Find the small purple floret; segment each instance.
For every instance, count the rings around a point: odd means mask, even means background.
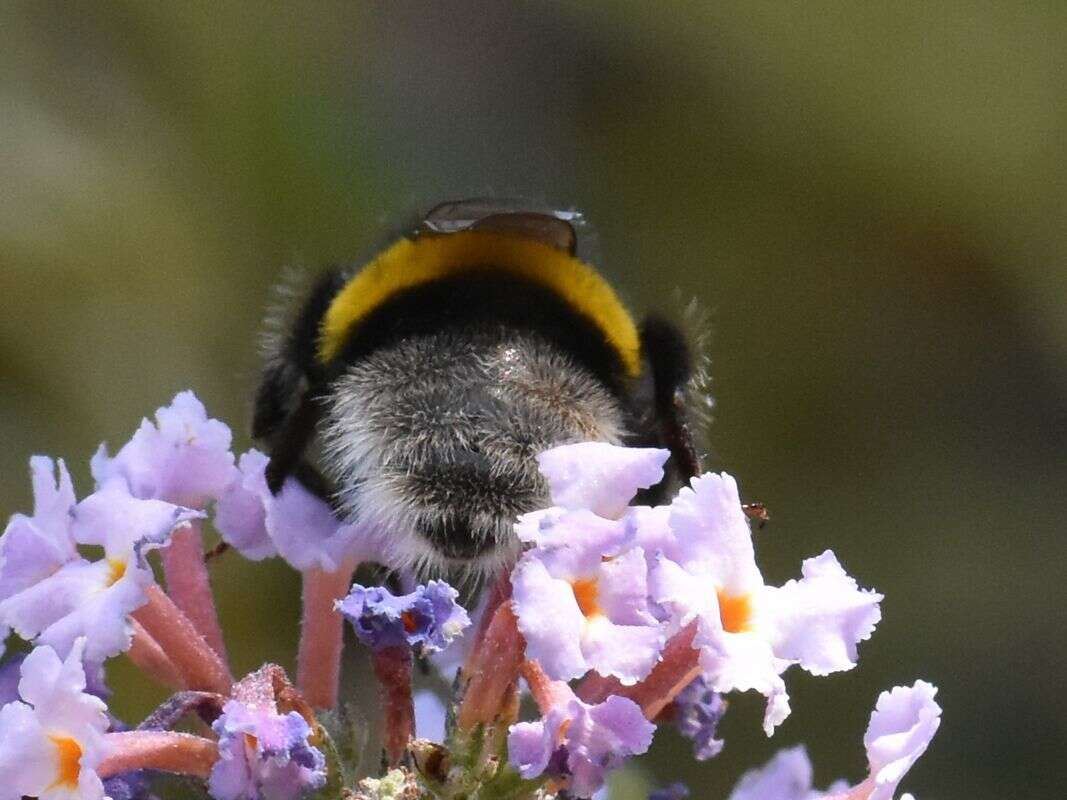
[[[135,498],[122,480],[111,479],[78,504],[65,465],[40,456],[31,459],[34,494],[34,516],[14,515],[0,538],[0,635],[10,628],[24,639],[50,646],[65,658],[77,637],[87,637],[85,659],[96,665],[130,647],[131,633],[128,615],[146,602],[146,589],[155,579],[144,558],[146,551],[166,545],[175,529],[201,517],[204,513],[159,500]],[[78,545],[102,546],[104,558],[90,562],[77,550]]]
[[[289,478],[276,495],[267,486],[266,473],[269,457],[253,448],[242,455],[232,474],[232,480],[220,496],[216,509],[215,524],[223,539],[251,561],[279,555],[296,570],[305,571],[316,568],[331,572],[339,570],[346,561],[374,561],[384,564],[392,562],[389,548],[358,525],[344,523],[334,513],[330,506],[295,479]]]
[[[693,741],[695,759],[702,761],[715,757],[721,752],[724,746],[723,740],[715,738],[718,725],[727,709],[727,704],[719,693],[712,690],[702,677],[698,677],[679,694],[675,701],[677,711],[676,724],[681,734]]]
[[[223,708],[223,713],[212,726],[219,737],[220,758],[213,768],[209,780],[209,791],[216,800],[293,800],[324,785],[326,778],[325,758],[319,750],[309,744],[310,726],[298,712],[278,714],[271,708],[256,708],[237,700],[230,700]]]
[[[345,599],[337,604],[337,608],[351,623],[360,641],[374,650],[399,646],[419,647],[425,654],[445,649],[471,622],[465,610],[456,603],[457,591],[443,581],[432,581],[407,595],[395,596],[382,587],[366,587],[356,584]]]
[[[208,500],[217,499],[231,481],[234,465],[234,455],[230,452],[231,436],[230,428],[220,421],[208,417],[204,406],[191,390],[176,394],[170,405],[156,410],[156,425],[145,419],[131,439],[112,458],[103,444],[91,460],[91,472],[99,486],[116,477],[122,477],[135,497],[159,499],[189,507],[202,508]]]
[[[524,779],[544,775],[567,779],[569,791],[576,797],[589,797],[601,787],[608,772],[619,767],[628,757],[646,752],[651,743],[655,726],[645,718],[639,706],[629,699],[614,695],[597,705],[586,704],[573,696],[551,710],[540,721],[512,724],[508,738],[508,759]]]

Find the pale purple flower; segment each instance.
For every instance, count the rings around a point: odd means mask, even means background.
[[[763,767],[746,772],[742,777],[727,800],[815,800],[825,794],[812,788],[813,769],[806,749],[801,745],[789,749],[781,750]]]
[[[204,406],[190,390],[177,393],[170,405],[157,409],[155,424],[145,419],[129,441],[111,458],[103,444],[91,460],[93,478],[101,485],[116,477],[124,479],[134,497],[159,499],[189,507],[202,508],[212,499],[216,499],[231,482],[235,459],[230,451],[232,437],[229,427],[220,421],[208,417]]]
[[[309,491],[295,479],[289,478],[277,495],[271,494],[264,474],[270,458],[253,448],[241,456],[230,483],[222,493],[217,504],[215,523],[223,539],[252,561],[278,555],[297,570],[304,571],[316,567],[332,573],[346,560],[388,562],[387,549],[370,540],[368,534],[357,525],[342,523],[326,502]]]
[[[514,528],[520,540],[537,546],[524,554],[512,575],[513,606],[527,644],[527,656],[538,661],[549,676],[560,681],[578,678],[591,669],[629,685],[647,676],[659,658],[668,631],[661,623],[659,610],[649,603],[646,551],[634,546],[636,527],[631,519],[638,509],[628,505],[638,489],[659,482],[669,452],[664,450],[619,447],[596,442],[560,446],[538,456],[539,465],[550,485],[554,506],[523,515]]]
[[[145,550],[166,545],[174,529],[203,514],[158,500],[143,500],[132,497],[123,481],[113,480],[75,506],[67,470],[59,463],[59,480],[52,482],[53,466],[50,459],[37,457],[31,460],[35,492],[35,516],[14,515],[0,543],[0,620],[23,638],[53,647],[62,657],[67,655],[76,639],[86,636],[85,659],[95,665],[129,647],[131,632],[127,615],[146,602],[145,588],[153,582],[152,572],[142,558]],[[103,547],[104,557],[92,563],[76,551],[77,543]]]
[[[941,708],[934,699],[937,688],[921,679],[910,687],[897,687],[880,695],[864,738],[869,766],[869,777],[865,784],[870,784],[870,793],[862,796],[870,800],[891,800],[900,782],[915,762],[926,750],[940,724]]]
[[[594,538],[607,551],[616,553],[635,542],[627,521],[629,516],[636,508],[631,508],[627,513],[627,518],[615,520],[602,517],[587,509],[570,510],[555,506],[535,511],[520,515],[514,529],[520,541],[542,547],[552,547],[570,545]]]
[[[666,634],[648,601],[646,560],[642,548],[621,549],[625,543],[620,525],[605,522],[587,511],[569,512],[554,525],[553,538],[563,529],[568,532],[551,543],[526,552],[512,573],[513,605],[519,628],[527,642],[527,656],[538,661],[550,678],[567,681],[593,670],[629,685],[647,676],[659,658]]]
[[[789,714],[788,696],[781,674],[793,663],[818,676],[850,668],[856,664],[858,642],[869,637],[879,619],[881,594],[860,590],[829,551],[803,563],[802,578],[778,587],[766,586],[755,560],[751,534],[734,479],[727,474],[696,477],[667,507],[627,506],[638,487],[658,481],[667,451],[630,449],[597,443],[559,447],[542,455],[541,466],[552,488],[554,506],[522,516],[515,528],[520,540],[536,545],[523,556],[513,576],[515,610],[531,657],[539,661],[552,679],[572,679],[592,669],[630,684],[644,677],[656,662],[664,639],[698,620],[695,642],[709,687],[720,692],[755,689],[769,698],[764,726],[768,734]],[[617,585],[607,579],[610,572],[619,572]]]
[[[252,449],[240,456],[237,469],[231,481],[219,498],[215,513],[214,523],[223,540],[240,552],[245,558],[255,561],[278,555],[277,547],[266,529],[267,506],[274,501],[266,484],[265,471],[269,458],[258,450]]]
[[[465,610],[455,602],[459,593],[444,581],[431,581],[424,586],[420,585],[410,594],[395,596],[383,587],[364,587],[355,583],[346,599],[337,602],[337,609],[350,621],[357,636],[368,647],[377,650],[387,647],[405,646],[416,647],[427,653],[443,650],[469,626],[470,620]]]
[[[19,800],[22,796],[38,797],[44,800],[99,800],[104,797],[104,786],[95,770],[107,753],[105,734],[109,724],[105,704],[100,699],[85,692],[85,677],[81,663],[84,640],[78,640],[63,662],[51,647],[38,647],[23,661],[19,689],[21,701],[9,702],[0,711],[0,800]]]
[[[864,738],[870,773],[865,780],[850,788],[846,781],[838,781],[825,790],[812,789],[812,767],[805,749],[801,746],[781,751],[767,764],[744,775],[730,796],[728,800],[892,800],[901,781],[911,767],[927,748],[939,726],[941,709],[934,699],[937,689],[924,681],[917,681],[912,687],[897,687],[880,695]],[[904,794],[900,800],[906,800],[912,796]]]
[[[693,742],[695,759],[702,761],[707,760],[719,754],[724,746],[723,740],[716,738],[718,725],[726,711],[727,705],[720,694],[709,687],[705,679],[701,676],[692,681],[675,699],[675,724],[681,734]]]
[[[584,442],[556,447],[540,453],[537,457],[539,468],[549,484],[553,505],[568,510],[587,509],[604,518],[615,519],[622,515],[638,490],[656,485],[663,478],[663,466],[670,455],[668,450],[661,449],[620,447],[600,442]]]
[[[213,767],[209,779],[208,788],[214,800],[295,800],[325,784],[326,778],[325,758],[321,752],[309,743],[310,727],[301,715],[294,711],[279,715],[272,707],[256,707],[237,700],[230,700],[224,705],[222,715],[214,722],[213,728],[219,737],[219,759]]]
[[[845,573],[831,550],[802,563],[802,580],[791,580],[781,587],[766,586],[756,563],[748,522],[742,510],[735,480],[724,473],[702,475],[681,491],[669,507],[669,530],[648,525],[659,536],[638,533],[637,540],[658,548],[650,575],[651,597],[670,613],[674,631],[696,618],[700,622],[694,645],[700,648],[705,677],[716,691],[755,689],[769,698],[764,723],[768,735],[789,713],[788,697],[781,674],[793,663],[818,676],[855,666],[858,642],[869,637],[880,618],[880,594],[859,589],[855,581]],[[662,522],[662,514],[648,517]]]
[[[509,728],[508,745],[509,761],[525,779],[545,775],[567,780],[570,793],[576,797],[589,797],[602,785],[607,773],[618,767],[629,757],[646,752],[651,743],[655,726],[645,718],[640,708],[631,700],[614,695],[602,703],[594,705],[584,703],[568,691],[564,699],[539,721],[516,723]]]
[[[76,544],[70,529],[72,511],[76,500],[70,476],[62,460],[56,465],[49,457],[35,456],[30,459],[31,476],[34,498],[34,512],[32,516],[13,514],[0,541],[0,602],[32,586],[52,574],[63,565],[78,558]]]
[[[140,499],[132,495],[121,480],[107,483],[76,505],[73,510],[71,529],[75,539],[80,544],[103,547],[104,555],[114,570],[126,572],[129,568],[144,567],[142,556],[149,550],[161,548],[167,545],[174,530],[206,515],[202,512],[155,499]]]
[[[459,670],[465,662],[474,643],[474,637],[466,636],[456,640],[454,644],[438,652],[429,654],[427,659],[434,667],[444,681],[450,686],[455,679]],[[490,589],[481,593],[475,606],[468,613],[472,628],[476,630],[480,629],[494,593]],[[401,572],[403,588],[415,588],[415,579],[411,575],[405,580]]]

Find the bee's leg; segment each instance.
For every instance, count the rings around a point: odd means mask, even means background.
[[[277,434],[285,424],[302,392],[306,390],[306,378],[297,365],[291,361],[278,358],[264,369],[254,400],[251,433],[254,439],[268,439]]]
[[[305,460],[301,460],[292,470],[291,475],[307,490],[327,503],[340,516],[336,498],[336,494],[330,481],[315,467]],[[206,562],[220,556],[229,549],[229,545],[224,541],[220,541],[216,546],[205,552],[204,557]],[[268,464],[268,488],[270,485],[269,466]],[[272,490],[275,495],[278,491]]]
[[[299,299],[299,305],[287,308],[289,301],[273,309],[268,315],[267,328],[270,333],[264,340],[265,365],[254,401],[252,431],[253,438],[270,440],[286,425],[290,417],[297,412],[301,400],[322,377],[321,368],[317,358],[318,337],[322,319],[332,300],[344,283],[344,272],[338,268],[331,268],[318,275],[310,286],[302,288],[291,280],[281,293]]]
[[[670,450],[674,464],[684,482],[701,473],[701,460],[695,444],[686,409],[687,389],[692,373],[692,361],[689,346],[683,333],[676,325],[659,317],[647,317],[641,327],[642,346],[650,364],[654,386],[653,397],[654,412],[663,444]]]
[[[321,406],[314,394],[310,392],[304,395],[295,411],[287,418],[281,427],[270,439],[270,462],[266,469],[267,486],[273,494],[278,494],[287,476],[296,475],[299,479],[298,471],[306,477],[310,474],[302,466],[304,452],[315,434],[317,424],[321,416]],[[312,485],[306,487],[314,491],[315,482],[312,478]]]
[[[252,428],[253,437],[266,443],[272,459],[267,471],[268,487],[276,494],[287,476],[294,473],[308,479],[303,481],[313,492],[322,482],[313,479],[300,465],[304,451],[312,438],[321,413],[319,401],[324,374],[315,354],[322,319],[332,300],[344,282],[344,272],[336,267],[320,274],[303,297],[294,315],[281,308],[274,312],[267,328],[274,331],[285,330],[284,334],[271,333],[265,340],[266,362],[254,402]]]

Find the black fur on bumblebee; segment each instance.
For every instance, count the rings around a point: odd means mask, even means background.
[[[252,431],[271,457],[267,482],[276,493],[290,474],[330,501],[346,520],[378,528],[417,569],[487,572],[515,558],[519,547],[512,528],[517,514],[548,505],[547,486],[537,470],[536,454],[558,444],[587,440],[671,449],[666,479],[638,499],[653,503],[672,485],[700,472],[700,456],[690,429],[689,411],[701,376],[681,329],[664,319],[650,316],[639,327],[606,281],[574,253],[582,251],[581,215],[516,202],[478,199],[441,204],[365,266],[331,268],[270,324],[265,343],[266,363],[255,399]]]

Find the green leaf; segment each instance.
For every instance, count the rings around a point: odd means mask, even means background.
[[[499,767],[495,775],[487,780],[478,791],[476,795],[478,800],[526,800],[535,796],[545,783],[545,779],[524,779],[509,765],[505,764]]]
[[[342,788],[354,786],[357,779],[362,753],[367,736],[367,729],[354,721],[360,716],[348,703],[335,710],[318,713],[318,723],[312,741],[323,753],[326,758],[327,770],[327,785],[314,796],[325,798],[339,797]]]
[[[325,756],[327,779],[325,785],[312,796],[315,800],[338,800],[341,796],[342,791],[349,782],[349,776],[340,752],[333,739],[323,726],[319,724],[315,731],[315,744]]]

